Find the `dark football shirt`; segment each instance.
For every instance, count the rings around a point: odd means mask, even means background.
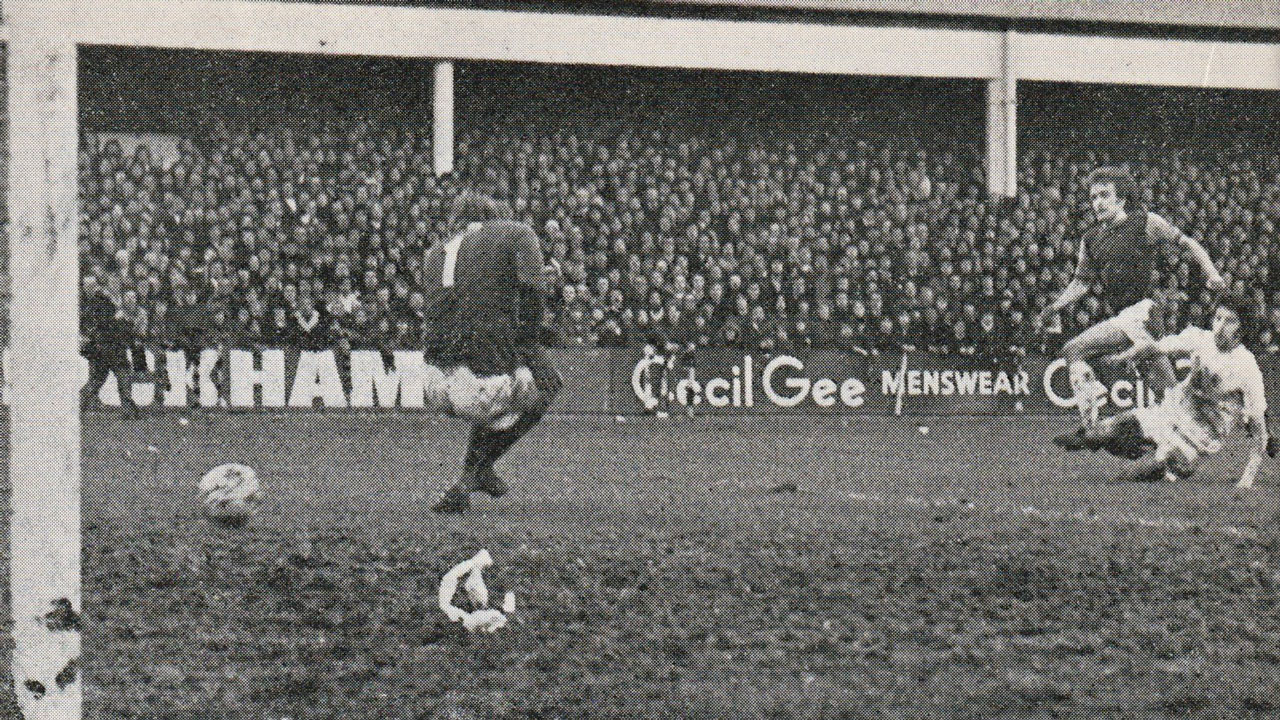
[[[423,339],[429,354],[440,361],[465,363],[480,371],[503,372],[512,369],[517,345],[537,342],[541,307],[521,313],[521,303],[542,302],[542,254],[539,240],[531,227],[519,222],[501,220],[473,224],[460,234],[435,245],[427,253],[423,264],[427,312]]]
[[[92,344],[99,345],[123,346],[129,341],[130,333],[128,324],[118,317],[117,305],[103,293],[96,293],[83,298],[81,313],[82,317],[81,324],[82,331]]]
[[[500,319],[513,321],[521,285],[537,288],[541,285],[542,259],[540,244],[535,233],[528,225],[512,221],[494,221],[482,224],[474,223],[463,233],[433,247],[427,253],[424,264],[428,305],[446,290],[451,290],[470,315],[478,319]]]
[[[1182,233],[1157,215],[1143,211],[1132,213],[1116,225],[1098,224],[1085,233],[1079,255],[1076,277],[1085,282],[1098,282],[1101,287],[1101,300],[1113,314],[1154,295],[1153,275],[1158,268],[1166,246],[1177,241]]]

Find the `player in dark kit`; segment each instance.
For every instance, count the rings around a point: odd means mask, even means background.
[[[1188,250],[1204,274],[1208,288],[1216,293],[1226,285],[1204,248],[1160,216],[1139,207],[1135,180],[1121,168],[1101,167],[1092,172],[1088,180],[1092,209],[1098,222],[1082,238],[1075,275],[1065,290],[1037,318],[1037,327],[1043,327],[1050,317],[1086,295],[1094,282],[1101,286],[1101,300],[1111,317],[1087,329],[1066,344],[1063,351],[1076,404],[1085,429],[1097,423],[1100,386],[1089,361],[1122,352],[1136,344],[1146,344],[1165,334],[1163,311],[1153,278],[1166,245]],[[1169,357],[1161,355],[1151,365],[1153,385],[1161,392],[1175,385],[1175,376]]]
[[[426,362],[445,373],[438,396],[446,398],[446,410],[475,421],[459,481],[432,507],[437,513],[460,513],[470,507],[470,493],[480,490],[496,498],[505,494],[509,487],[494,471],[494,462],[539,422],[562,385],[539,340],[544,301],[542,255],[539,239],[529,225],[505,219],[502,207],[484,195],[467,192],[454,200],[450,220],[451,236],[432,247],[426,254],[423,271],[428,283],[424,338]]]
[[[109,374],[114,376],[123,408],[130,412],[138,412],[132,396],[133,368],[129,356],[130,347],[136,340],[131,323],[123,317],[119,307],[102,291],[94,276],[85,276],[83,283],[83,294],[81,315],[82,351],[89,364],[89,378],[82,390],[81,404],[94,400]]]

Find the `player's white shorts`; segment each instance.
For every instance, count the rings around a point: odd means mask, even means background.
[[[495,430],[503,430],[512,426],[522,413],[534,405],[538,395],[533,376],[528,368],[520,367],[514,373],[491,376],[478,376],[466,367],[443,369],[427,365],[424,374],[425,403],[427,408],[486,425]]]
[[[1156,443],[1156,458],[1166,459],[1175,452],[1188,462],[1194,463],[1201,454],[1214,454],[1221,450],[1222,444],[1209,429],[1194,420],[1181,407],[1162,404],[1154,406],[1137,408],[1132,411],[1139,423],[1144,435]]]
[[[1146,342],[1154,342],[1155,339],[1150,332],[1148,325],[1155,302],[1151,299],[1145,299],[1120,311],[1111,321],[1135,344]]]

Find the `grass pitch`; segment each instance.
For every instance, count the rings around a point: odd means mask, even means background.
[[[1111,484],[1109,477],[1123,462],[1103,455],[1061,453],[1048,442],[1069,418],[706,418],[674,420],[552,417],[498,464],[514,491],[499,501],[477,496],[475,510],[461,517],[435,517],[426,509],[457,473],[466,432],[461,424],[432,416],[360,414],[193,414],[184,426],[173,413],[132,418],[87,414],[84,450],[86,715],[98,718],[789,718],[1266,717],[1280,713],[1280,545],[1277,540],[1280,474],[1269,464],[1252,492],[1233,489],[1245,450],[1236,444],[1182,484]],[[483,547],[496,559],[485,578],[495,595],[514,590],[518,607],[510,626],[494,635],[469,635],[435,606],[440,575]],[[226,460],[252,464],[262,475],[266,499],[261,514],[239,531],[216,527],[200,519],[195,486],[203,471]]]

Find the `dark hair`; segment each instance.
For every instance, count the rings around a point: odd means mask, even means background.
[[[451,226],[458,226],[473,222],[485,222],[499,218],[499,210],[494,200],[485,194],[471,191],[463,191],[453,200],[450,210],[449,221]]]
[[[511,203],[503,199],[494,200],[494,219],[505,220],[510,220],[514,219],[515,212]]]
[[[1135,180],[1128,170],[1117,166],[1103,166],[1092,171],[1088,178],[1088,186],[1110,183],[1114,185],[1117,197],[1125,201],[1127,210],[1133,211],[1138,201],[1137,196],[1137,188]]]
[[[1233,294],[1223,296],[1217,303],[1217,307],[1222,307],[1232,311],[1238,317],[1240,327],[1239,336],[1242,343],[1248,343],[1253,339],[1257,323],[1257,314],[1253,303],[1247,299]]]

